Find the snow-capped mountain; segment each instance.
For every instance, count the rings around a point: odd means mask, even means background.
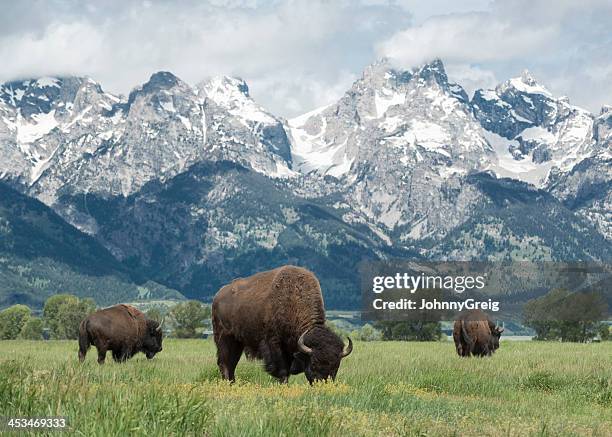
[[[291,131],[294,142],[293,161],[302,172],[313,172],[342,179],[344,183],[345,201],[353,206],[354,214],[346,219],[372,223],[386,233],[402,228],[399,237],[402,241],[421,238],[427,235],[443,233],[465,219],[464,206],[475,199],[476,193],[462,183],[462,179],[471,172],[485,169],[493,158],[494,151],[487,141],[483,130],[473,114],[465,91],[459,85],[449,83],[441,61],[436,61],[411,71],[396,70],[384,60],[367,68],[362,76],[338,102],[290,121]]]
[[[5,84],[0,90],[1,107],[0,132],[4,154],[11,159],[3,162],[0,174],[13,177],[21,177],[34,195],[49,204],[54,204],[60,191],[125,195],[135,192],[151,179],[164,180],[181,172],[194,163],[208,159],[231,159],[273,176],[291,174],[289,145],[281,122],[253,102],[243,81],[231,78],[213,78],[194,89],[167,71],[153,74],[148,82],[133,90],[127,99],[104,92],[99,84],[88,78],[43,79]]]
[[[158,72],[126,97],[106,93],[99,84],[88,78],[46,78],[6,83],[0,89],[0,179],[49,205],[68,222],[93,236],[117,258],[154,280],[196,297],[199,289],[209,293],[223,281],[284,262],[297,262],[319,271],[323,284],[344,294],[356,287],[355,264],[359,260],[408,255],[440,259],[612,259],[612,110],[606,107],[598,117],[554,96],[526,72],[489,90],[477,90],[471,100],[461,86],[450,82],[440,60],[406,71],[383,59],[369,66],[338,101],[288,121],[269,113],[251,98],[245,81],[227,76],[210,78],[192,87],[169,72]]]
[[[494,90],[477,90],[471,102],[475,115],[485,129],[489,131],[488,140],[496,148],[497,162],[492,163],[491,168],[498,175],[525,181],[540,187],[547,183],[550,172],[566,172],[579,162],[592,154],[594,149],[593,126],[593,116],[587,111],[570,104],[567,97],[556,98],[533,78],[528,71],[524,71],[520,77],[513,78],[499,85]]]

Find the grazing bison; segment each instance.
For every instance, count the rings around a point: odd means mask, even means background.
[[[472,355],[479,356],[489,356],[499,348],[499,339],[504,329],[496,326],[491,320],[487,314],[480,310],[473,310],[462,313],[454,323],[453,337],[457,353],[460,356],[467,357]]]
[[[144,353],[149,360],[162,350],[162,338],[161,325],[153,320],[146,319],[143,313],[132,306],[121,304],[112,307],[100,310],[90,315],[81,322],[79,330],[79,359],[82,363],[91,344],[97,348],[98,354],[98,363],[104,364],[106,353],[110,350],[115,361],[122,362],[130,358],[140,351]]]
[[[267,372],[282,383],[287,383],[290,374],[304,373],[310,384],[317,380],[335,379],[341,360],[352,352],[352,342],[349,337],[346,349],[342,340],[325,325],[325,311],[319,282],[313,273],[305,269],[293,266],[283,266],[270,271],[262,272],[249,277],[235,280],[218,291],[212,303],[212,319],[219,368],[223,378],[234,382],[235,369],[243,351],[250,358],[263,359]]]

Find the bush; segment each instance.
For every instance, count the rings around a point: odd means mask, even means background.
[[[366,324],[359,329],[360,330],[355,330],[351,333],[351,337],[358,340],[363,341],[377,341],[382,339],[382,332],[376,329],[370,324]]]
[[[210,318],[210,308],[195,300],[190,300],[176,305],[170,310],[169,314],[173,322],[174,328],[174,336],[180,338],[194,338],[199,336],[198,329],[205,327],[206,319]]]
[[[341,327],[340,325],[341,324],[336,321],[332,321],[328,320],[327,322],[326,320],[326,325],[330,330],[343,339],[349,336],[349,332]]]
[[[19,335],[20,339],[33,340],[41,340],[43,332],[43,323],[41,318],[37,317],[30,317],[26,322],[22,328]]]
[[[30,308],[24,305],[14,305],[0,312],[0,339],[16,339],[24,326],[31,315],[31,311]]]
[[[587,293],[577,292],[573,293],[563,289],[554,289],[541,297],[529,300],[523,307],[523,316],[525,325],[536,331],[536,340],[557,340],[573,342],[587,342],[593,339],[598,334],[602,335],[601,326],[601,320],[607,316],[607,303],[600,293],[593,292]]]
[[[78,338],[79,326],[81,321],[95,310],[95,302],[91,299],[80,299],[76,296],[65,294],[60,294],[50,297],[45,303],[43,313],[44,319],[50,330],[51,338],[56,339],[74,339]]]
[[[157,307],[153,307],[146,311],[145,315],[147,319],[155,320],[156,321],[160,323],[161,323],[163,319],[163,315],[161,310]]]

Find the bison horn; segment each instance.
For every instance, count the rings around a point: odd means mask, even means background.
[[[162,321],[158,326],[156,329],[157,332],[162,332],[163,323],[163,319]]]
[[[310,348],[304,344],[304,338],[307,332],[306,330],[299,338],[298,341],[298,349],[302,352],[309,355],[313,352],[311,348]]]
[[[352,352],[353,348],[353,344],[351,339],[347,336],[348,341],[348,345],[343,351],[341,355],[341,358],[347,357]]]

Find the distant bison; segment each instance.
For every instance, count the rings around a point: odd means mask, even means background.
[[[453,337],[457,353],[460,356],[467,357],[472,355],[479,356],[489,356],[499,348],[499,343],[500,337],[504,329],[496,326],[491,320],[487,314],[480,310],[473,310],[462,313],[454,323]]]
[[[290,374],[304,373],[310,384],[317,380],[335,379],[341,359],[349,355],[353,347],[350,337],[346,349],[341,338],[325,326],[325,311],[319,282],[313,273],[305,269],[293,266],[283,266],[270,271],[262,272],[247,278],[237,279],[220,289],[213,300],[212,315],[214,338],[217,348],[218,365],[223,378],[234,382],[235,369],[243,351],[250,358],[262,359],[268,373],[283,383],[287,382]]]
[[[98,363],[104,364],[106,353],[110,350],[115,361],[122,362],[130,358],[139,352],[143,352],[148,359],[154,358],[155,354],[162,351],[162,327],[157,321],[146,319],[143,313],[130,305],[122,304],[100,310],[90,315],[81,322],[79,332],[79,361],[84,362],[87,351],[92,343],[98,350]]]

